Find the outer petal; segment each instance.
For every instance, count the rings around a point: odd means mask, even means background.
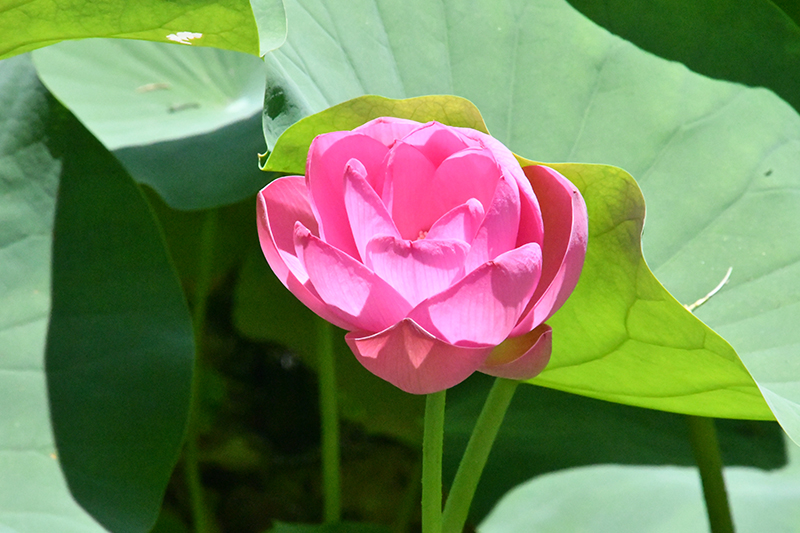
[[[349,132],[334,132],[316,137],[310,146],[306,172],[306,179],[311,205],[320,228],[319,235],[324,241],[354,257],[358,254],[348,220],[344,202],[344,184],[343,177],[346,165],[352,159],[356,159],[362,163],[365,169],[368,182],[377,192],[382,189],[383,174],[381,169],[383,160],[388,150],[382,143],[366,135]]]
[[[423,124],[412,120],[390,117],[380,117],[356,128],[352,131],[365,134],[377,140],[389,148],[397,141],[416,129],[421,128]]]
[[[575,186],[561,174],[548,167],[536,165],[524,169],[540,201],[545,231],[543,247],[542,277],[523,318],[511,335],[521,334],[544,322],[558,310],[572,292],[577,284],[584,261],[588,238],[588,217],[584,200]]]
[[[519,228],[516,245],[518,247],[531,242],[535,242],[542,245],[544,241],[544,226],[540,207],[538,201],[531,188],[529,183],[527,187],[520,187],[519,191],[520,199],[520,219]]]
[[[538,244],[532,243],[510,251],[482,265],[445,291],[424,301],[407,315],[436,337],[456,345],[498,345],[505,339],[514,327],[533,293],[539,278],[541,265],[541,253]]]
[[[422,328],[411,319],[407,318],[395,325],[375,335],[365,336],[359,332],[348,333],[344,338],[358,360],[367,370],[407,392],[414,394],[428,394],[449,388],[461,382],[474,372],[483,362],[492,350],[493,346],[469,347],[454,346],[436,338]]]
[[[513,154],[505,145],[493,137],[473,129],[465,128],[453,128],[457,131],[464,137],[469,139],[473,143],[482,146],[491,151],[499,165],[509,173],[510,177],[514,178],[519,184],[521,189],[525,186],[530,192],[530,188],[520,166]]]
[[[465,242],[453,239],[443,240],[433,240],[429,239],[410,241],[388,236],[377,236],[368,243],[365,259],[365,264],[396,290],[413,306],[427,298],[448,288],[455,278],[463,276],[464,260],[469,250],[469,246]]]
[[[521,213],[520,230],[516,247],[530,242],[543,243],[543,229],[539,204],[530,183],[523,172],[515,156],[505,145],[491,136],[475,130],[463,128],[456,128],[463,136],[481,144],[492,152],[496,160],[507,175],[513,178],[518,183],[521,205]]]
[[[470,272],[479,266],[503,253],[515,248],[520,218],[520,203],[519,192],[515,182],[502,175],[497,184],[494,196],[481,225],[472,241],[470,253],[465,263],[465,272]]]
[[[320,299],[333,309],[340,317],[360,330],[371,332],[381,331],[402,319],[412,307],[399,293],[363,264],[311,234],[302,224],[297,223],[294,234],[295,246],[301,262],[305,265],[309,279]]]
[[[304,304],[324,319],[344,329],[354,329],[353,325],[336,314],[319,298],[308,283],[308,276],[304,268],[295,254],[293,235],[295,222],[299,221],[313,232],[317,232],[317,225],[312,213],[305,185],[305,179],[299,175],[276,179],[260,191],[257,197],[257,229],[262,250],[272,270],[284,285]]]
[[[552,329],[547,324],[543,324],[523,336],[509,338],[495,348],[478,371],[498,377],[520,380],[531,379],[543,371],[549,361],[552,349]]]
[[[374,235],[385,235],[399,238],[400,234],[395,226],[389,213],[380,198],[366,180],[366,171],[361,163],[354,159],[349,161],[345,169],[344,178],[345,182],[344,193],[345,204],[348,218],[360,259],[364,261],[366,257],[366,248],[369,241]]]

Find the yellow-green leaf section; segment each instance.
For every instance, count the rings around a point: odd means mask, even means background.
[[[0,59],[29,51],[65,40],[106,37],[177,43],[183,46],[205,46],[262,55],[280,46],[286,38],[286,16],[282,0],[139,0],[132,2],[125,0],[73,0],[66,2],[54,2],[50,0],[20,0],[22,1],[0,3]]]

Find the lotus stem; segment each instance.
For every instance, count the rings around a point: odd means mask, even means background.
[[[190,503],[194,531],[198,533],[214,533],[217,529],[212,514],[206,505],[198,458],[198,444],[199,432],[197,419],[201,406],[201,396],[199,384],[200,371],[204,352],[208,297],[210,293],[214,250],[218,221],[218,210],[212,209],[205,213],[201,229],[200,252],[196,276],[192,310],[195,350],[192,378],[190,408],[183,463]]]
[[[427,395],[426,402],[423,442],[422,487],[422,533],[442,533],[442,460],[444,425],[445,403],[445,390],[438,392]]]
[[[519,382],[503,378],[496,378],[475,426],[456,474],[446,503],[443,518],[443,533],[461,533],[467,520],[469,509],[476,489],[498,431]]]
[[[707,513],[712,533],[734,533],[734,528],[723,475],[723,466],[715,426],[714,419],[696,416],[687,416],[691,443],[695,459],[700,473]]]

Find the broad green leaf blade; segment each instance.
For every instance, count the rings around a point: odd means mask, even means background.
[[[147,532],[157,516],[165,486],[177,457],[187,413],[193,350],[191,324],[181,289],[165,251],[160,232],[140,191],[111,155],[39,84],[29,58],[17,58],[0,63],[4,119],[3,182],[8,187],[1,204],[11,217],[4,226],[5,279],[3,343],[10,355],[2,359],[9,380],[25,377],[28,382],[9,383],[1,388],[12,393],[2,411],[13,415],[3,420],[3,435],[13,439],[3,450],[15,453],[17,460],[0,482],[4,522],[21,531],[98,531],[103,530],[78,504],[111,531]],[[41,373],[44,362],[47,372],[47,391]],[[19,394],[29,394],[28,401],[20,402]],[[64,486],[59,465],[70,487]]]
[[[478,528],[479,533],[511,533],[581,531],[588,533],[603,533],[611,531],[622,533],[665,533],[670,532],[705,533],[709,530],[697,468],[620,466],[609,465],[573,469],[540,477],[519,486],[507,494]],[[800,471],[795,457],[785,468],[770,472],[749,468],[725,468],[726,485],[737,533],[759,533],[767,531],[796,531],[800,516],[797,502],[800,497]],[[789,442],[794,457],[798,455],[798,448]]]
[[[44,140],[50,132],[46,126],[50,107],[46,90],[41,86],[27,57],[0,62],[0,142],[0,280],[0,377],[0,529],[5,533],[34,533],[44,531],[58,531],[68,533],[92,533],[106,531],[73,500],[60,469],[50,422],[46,380],[44,372],[44,354],[50,304],[51,231],[61,163],[50,154]]]
[[[621,169],[599,165],[573,164],[551,165],[580,188],[589,212],[589,244],[583,271],[578,286],[562,308],[548,322],[554,329],[554,356],[544,371],[532,383],[587,396],[639,406],[711,417],[765,419],[773,418],[753,380],[729,344],[689,312],[667,292],[650,271],[641,254],[641,233],[644,221],[644,201],[634,180]]]
[[[785,325],[800,323],[800,296],[792,288],[800,286],[797,224],[800,151],[794,148],[800,137],[800,118],[790,106],[768,91],[746,88],[696,75],[681,65],[653,57],[591,23],[562,0],[476,2],[468,8],[454,0],[438,5],[416,2],[411,4],[344,2],[340,0],[287,1],[287,15],[294,30],[283,47],[267,56],[268,71],[281,72],[289,93],[312,112],[367,93],[399,98],[428,94],[455,94],[470,99],[481,111],[490,132],[516,152],[540,161],[579,161],[609,164],[623,168],[638,179],[649,206],[643,248],[652,270],[681,303],[692,303],[715,287],[731,265],[735,272],[728,286],[698,311],[698,316],[727,337],[762,387],[786,431],[800,441],[800,372],[790,364],[796,359],[800,329]],[[718,301],[731,292],[725,308],[748,315],[728,328]],[[357,26],[364,31],[344,31]]]
[[[243,53],[207,48],[178,47],[159,43],[103,39],[59,43],[35,52],[34,59],[39,74],[48,87],[108,148],[113,150],[136,180],[151,186],[172,206],[184,209],[208,208],[235,202],[256,192],[267,180],[258,170],[257,154],[264,151],[260,121],[265,81],[263,61]]]
[[[258,33],[259,50],[258,54],[261,58],[271,51],[280,47],[286,40],[288,29],[285,9],[283,0],[250,0],[250,6],[255,19]],[[235,50],[232,48],[213,45],[218,48],[229,49]]]
[[[800,66],[800,26],[770,0],[740,0],[736,2],[725,0],[675,0],[655,2],[644,0],[569,0],[570,4],[599,25],[644,49],[667,59],[681,62],[694,71],[707,76],[771,89],[800,111],[800,87],[797,76]]]
[[[154,522],[181,445],[189,407],[194,347],[191,321],[179,281],[164,246],[163,236],[140,189],[109,152],[74,119],[63,111],[59,126],[70,134],[49,142],[51,152],[61,159],[62,166],[54,226],[51,316],[47,340],[46,365],[52,420],[60,461],[77,501],[112,531],[148,531]]]
[[[150,186],[173,208],[184,210],[197,210],[226,206],[252,196],[272,179],[273,175],[259,171],[258,156],[265,149],[261,133],[261,121],[258,114],[250,118],[205,134],[143,146],[126,147],[115,150],[114,154],[137,182]]]
[[[109,150],[183,138],[209,132],[248,118],[260,112],[262,107],[265,81],[263,64],[260,59],[246,54],[210,48],[179,47],[161,43],[112,39],[93,39],[67,42],[36,51],[33,55],[38,74],[47,88],[75,114]]]
[[[554,327],[553,354],[550,364],[534,383],[586,396],[638,406],[697,415],[730,418],[773,419],[772,415],[754,382],[730,345],[690,313],[665,290],[648,269],[641,252],[641,233],[644,221],[644,201],[636,182],[621,169],[604,165],[562,164],[552,166],[569,178],[580,190],[586,201],[589,214],[589,246],[581,279],[575,291],[564,306],[549,322]],[[386,110],[387,114],[424,121],[437,119],[448,123],[449,116],[437,116],[426,107],[414,106],[426,98],[397,101],[368,96],[344,103],[302,120],[287,130],[279,140],[266,165],[271,170],[302,172],[309,143],[315,134],[333,130],[338,125],[352,129]],[[450,109],[455,127],[483,123],[468,102],[459,98],[433,97],[438,104],[433,110]],[[521,158],[522,165],[535,164]],[[272,167],[271,161],[279,161],[280,166]]]
[[[132,4],[124,0],[105,0],[101,4],[85,0],[57,6],[46,0],[24,0],[0,6],[0,59],[70,39],[105,37],[142,40],[219,48],[261,55],[280,46],[286,37],[286,19],[282,0],[194,0],[190,2],[177,2],[165,0],[143,0]]]

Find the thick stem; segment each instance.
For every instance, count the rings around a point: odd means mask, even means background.
[[[713,418],[693,416],[687,416],[691,443],[696,462],[700,473],[707,512],[712,533],[734,533],[734,528],[723,476],[723,466]]]
[[[185,445],[183,465],[191,507],[193,524],[195,533],[214,533],[217,529],[212,516],[206,505],[197,455],[197,442],[199,431],[197,418],[201,407],[199,384],[200,369],[204,352],[204,347],[208,298],[211,286],[214,246],[217,230],[218,212],[214,209],[206,212],[201,230],[200,252],[196,277],[192,312],[195,346],[195,354],[193,368],[190,411]]]
[[[519,382],[503,378],[497,378],[488,396],[469,441],[453,482],[445,507],[443,518],[443,533],[459,533],[463,530],[474,494],[499,428]]]
[[[439,392],[427,395],[426,402],[423,443],[422,484],[422,533],[442,533],[442,460],[445,406],[446,391]]]
[[[333,344],[333,326],[322,319],[318,319],[318,333],[317,337],[319,400],[321,417],[322,449],[322,463],[324,519],[326,523],[340,522],[341,517],[340,442],[336,379]]]

